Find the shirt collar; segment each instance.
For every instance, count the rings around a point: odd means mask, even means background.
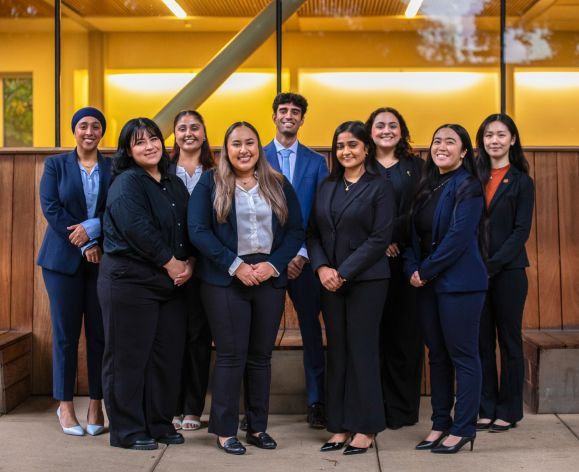
[[[299,143],[298,139],[297,138],[294,142],[288,149],[292,151],[294,155],[297,155],[297,151]],[[277,154],[278,153],[283,149],[286,149],[275,137],[273,141],[276,149]]]
[[[91,176],[94,172],[98,172],[99,168],[98,160],[97,162],[93,168],[92,167],[91,172],[87,172],[86,170],[78,159],[77,157],[77,162],[81,173],[85,173],[86,175]]]

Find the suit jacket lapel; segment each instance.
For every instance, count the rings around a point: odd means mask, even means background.
[[[282,173],[282,171],[280,167],[276,149],[274,142],[272,141],[266,146],[265,151],[266,157],[271,166],[277,171],[281,173]]]
[[[490,203],[488,211],[491,213],[497,201],[501,198],[504,193],[512,184],[514,180],[518,177],[518,173],[515,168],[511,167],[507,172],[505,176],[500,183]]]
[[[105,164],[105,159],[99,152],[98,155],[99,177],[99,189],[97,201],[97,212],[98,214],[98,209],[102,207],[106,200],[108,187],[110,180],[110,167]]]
[[[305,172],[307,166],[308,160],[306,156],[306,150],[304,146],[298,143],[298,147],[297,151],[292,183],[296,187],[302,182]]]
[[[88,211],[87,209],[85,196],[82,182],[81,173],[77,157],[76,149],[69,153],[66,160],[67,165],[68,169],[68,174],[70,178],[70,185],[74,188],[73,194],[78,196],[78,200],[81,209],[83,213],[83,216],[86,220]]]
[[[335,225],[338,225],[345,211],[355,199],[359,197],[363,192],[368,185],[369,185],[366,178],[368,174],[364,174],[357,183],[354,184],[350,189],[343,207],[340,210],[335,220]],[[336,181],[336,185],[340,185],[341,181]]]

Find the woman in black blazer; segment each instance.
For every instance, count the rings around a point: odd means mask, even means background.
[[[384,409],[380,382],[379,331],[390,271],[386,250],[390,242],[395,209],[392,185],[380,176],[376,168],[374,143],[361,121],[351,121],[341,124],[335,131],[332,144],[332,171],[319,187],[309,224],[307,242],[312,267],[318,275],[323,286],[321,302],[327,337],[327,392],[326,396],[327,428],[334,435],[322,446],[321,451],[341,450],[349,438],[354,435],[343,454],[357,454],[365,452],[371,445],[376,434],[385,428]]]
[[[411,213],[411,245],[404,251],[404,271],[411,284],[417,288],[417,309],[425,341],[429,349],[432,414],[432,431],[415,448],[439,453],[456,453],[468,442],[473,446],[476,433],[475,422],[480,401],[481,369],[478,347],[480,317],[488,284],[487,274],[478,245],[478,234],[484,206],[482,187],[478,179],[471,140],[465,128],[456,124],[445,124],[435,131]],[[456,403],[454,392],[456,376]]]
[[[376,109],[366,121],[366,127],[376,146],[376,159],[380,174],[391,182],[394,191],[396,206],[396,216],[393,222],[392,240],[386,252],[389,259],[391,273],[388,293],[382,318],[380,347],[382,384],[386,423],[388,428],[395,429],[418,422],[420,400],[423,357],[424,350],[416,312],[416,290],[404,275],[401,253],[407,245],[410,207],[421,175],[423,161],[413,154],[410,144],[410,134],[403,116],[395,108],[385,107]]]
[[[504,114],[493,114],[484,120],[477,133],[478,165],[482,181],[485,186],[486,201],[488,257],[486,261],[489,277],[489,290],[481,321],[480,342],[480,352],[483,371],[482,395],[477,429],[503,433],[523,418],[523,401],[524,363],[521,333],[524,306],[528,288],[525,268],[529,266],[525,245],[530,233],[534,204],[534,184],[529,174],[529,167],[524,155],[517,127],[512,119]],[[495,350],[498,335],[501,364],[500,382],[497,374]]]
[[[185,185],[178,177],[167,172],[168,157],[160,129],[151,119],[136,118],[128,121],[122,128],[114,161],[114,179],[108,194],[104,222],[104,256],[98,282],[98,291],[103,313],[105,344],[102,375],[105,404],[109,418],[111,446],[142,450],[158,449],[158,442],[169,444],[182,444],[185,439],[173,428],[172,419],[177,407],[178,389],[185,344],[186,319],[185,292],[181,286],[188,281],[192,273],[191,257],[192,249],[188,241],[186,226],[188,195]]]
[[[305,236],[298,199],[291,185],[283,175],[273,170],[267,162],[256,130],[250,123],[238,122],[230,126],[225,135],[223,150],[218,166],[202,175],[190,198],[188,213],[189,238],[199,251],[195,273],[202,280],[201,295],[215,342],[216,358],[212,384],[212,400],[209,427],[209,432],[217,435],[217,446],[230,454],[243,455],[246,450],[236,437],[239,419],[239,397],[242,379],[244,380],[247,427],[246,441],[262,449],[276,449],[277,442],[266,433],[268,417],[272,353],[284,306],[288,264],[302,245]]]

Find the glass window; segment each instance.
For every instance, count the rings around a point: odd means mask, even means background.
[[[28,147],[32,146],[33,127],[32,118],[32,79],[29,77],[11,77],[2,79],[2,103],[3,125],[3,145],[6,147]]]
[[[525,145],[548,146],[579,146],[579,116],[576,112],[579,108],[579,2],[568,0],[556,0],[547,2],[538,2],[508,18],[508,27],[506,33],[506,57],[509,88],[508,92],[512,97],[509,106],[509,111],[516,119]]]
[[[423,1],[415,16],[405,17],[408,1],[362,1],[353,2],[308,0],[285,28],[283,58],[284,68],[289,69],[291,87],[305,95],[311,104],[301,138],[309,145],[329,145],[333,130],[342,121],[353,119],[365,120],[374,108],[389,106],[397,108],[406,118],[415,145],[428,145],[434,128],[445,122],[459,122],[473,134],[484,117],[500,108],[499,36],[500,24],[498,0],[466,0],[459,2]]]

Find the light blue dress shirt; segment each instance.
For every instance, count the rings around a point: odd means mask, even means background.
[[[237,256],[229,269],[229,274],[233,275],[239,266],[243,261],[240,256],[251,254],[270,254],[273,241],[272,214],[272,210],[268,203],[260,194],[258,185],[247,191],[240,186],[236,185],[235,192],[235,203],[238,244]],[[272,266],[275,272],[274,276],[279,276],[279,272]]]
[[[101,222],[99,218],[95,218],[98,197],[100,185],[100,177],[98,161],[89,174],[79,161],[78,161],[87,210],[87,217],[89,218],[81,223],[90,240],[81,248],[82,255],[89,248],[97,244],[97,240],[101,234]]]
[[[201,177],[203,170],[203,166],[199,164],[196,168],[192,176],[189,175],[184,167],[177,165],[176,168],[176,175],[184,182],[190,195]]]
[[[283,159],[280,151],[283,149],[288,149],[292,151],[289,157],[290,167],[290,183],[293,183],[293,179],[297,158],[297,152],[299,143],[297,139],[294,142],[289,148],[286,148],[274,138],[273,142],[276,149],[280,169],[283,169]],[[303,256],[304,258],[309,259],[305,244],[299,251],[297,255]],[[308,222],[304,222],[306,226]]]

